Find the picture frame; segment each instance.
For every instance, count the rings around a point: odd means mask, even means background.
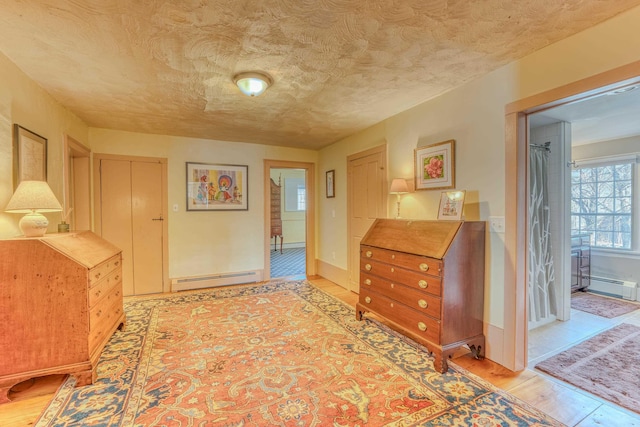
[[[335,170],[330,170],[326,172],[326,198],[334,198],[335,196]]]
[[[455,187],[455,139],[446,141],[415,149],[414,154],[414,162],[415,190],[421,190],[446,189]]]
[[[18,187],[19,183],[24,180],[28,180],[47,181],[47,147],[48,143],[47,139],[15,123],[13,129],[13,178],[14,190]]]
[[[466,192],[465,190],[457,190],[453,191],[443,191],[441,194],[437,219],[440,220],[461,220]]]
[[[217,164],[186,162],[186,193],[187,211],[237,211],[248,210],[248,165]]]

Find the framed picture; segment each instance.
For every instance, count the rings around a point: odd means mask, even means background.
[[[438,220],[461,220],[464,202],[466,192],[463,190],[458,190],[456,191],[446,191],[442,192],[438,211]]]
[[[47,139],[22,127],[18,124],[14,124],[13,131],[13,176],[14,174],[13,184],[15,189],[22,180],[30,180],[47,181]]]
[[[454,164],[455,150],[455,140],[450,140],[415,149],[415,190],[424,190],[454,188],[455,184]]]
[[[237,165],[194,163],[186,162],[187,186],[187,211],[209,211],[232,210],[248,210],[248,166]]]
[[[330,170],[326,172],[326,196],[327,198],[331,198],[335,197],[335,170]]]

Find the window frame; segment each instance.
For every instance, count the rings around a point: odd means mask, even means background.
[[[631,189],[630,213],[617,213],[599,214],[613,217],[617,215],[629,216],[630,220],[630,231],[628,232],[630,240],[629,247],[601,246],[596,245],[596,234],[598,230],[597,224],[594,224],[594,231],[575,230],[573,226],[573,220],[574,216],[581,217],[580,213],[574,213],[573,209],[574,201],[574,185],[573,175],[570,182],[571,188],[570,204],[569,208],[570,214],[570,225],[571,233],[591,233],[591,245],[593,249],[607,251],[636,252],[640,243],[638,236],[638,230],[640,225],[639,210],[637,209],[638,197],[636,194],[638,187],[638,178],[637,155],[630,155],[603,157],[581,160],[577,160],[572,162],[575,169],[571,171],[572,176],[576,169],[595,169],[609,166],[624,165],[630,165],[631,169],[629,182]],[[612,195],[614,200],[624,197],[615,195],[615,183],[620,181],[615,179],[615,173],[610,181],[603,181],[613,183]],[[594,202],[597,207],[599,201],[607,197],[598,197],[597,190]],[[615,226],[610,230],[600,230],[607,232],[615,233]],[[598,213],[596,207],[596,211],[592,214],[581,214],[584,215],[593,215],[597,217]],[[593,183],[598,186],[597,178]],[[578,184],[583,185],[582,181]],[[584,196],[580,199],[586,199]]]

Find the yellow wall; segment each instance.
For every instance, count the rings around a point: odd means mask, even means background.
[[[505,216],[506,203],[514,203],[505,199],[505,105],[523,98],[538,93],[639,60],[640,52],[637,45],[640,8],[636,8],[600,25],[534,53],[521,60],[503,67],[487,75],[395,116],[321,150],[319,162],[319,173],[336,168],[336,199],[320,204],[318,213],[320,232],[318,259],[343,269],[347,267],[346,240],[347,227],[345,186],[346,172],[346,156],[378,145],[386,141],[388,145],[388,178],[413,178],[414,150],[419,147],[450,139],[456,140],[456,188],[467,190],[464,213],[468,220],[487,220],[489,216]],[[504,234],[489,232],[487,242],[485,309],[485,318],[488,341],[488,356],[499,363],[503,361],[505,351],[503,338],[505,311],[505,257]],[[401,210],[403,218],[436,219],[440,190],[418,191],[403,198]],[[395,198],[389,198],[388,212],[393,213]],[[335,219],[330,216],[333,209],[340,215]],[[330,258],[333,251],[338,255],[337,261]]]
[[[316,162],[317,151],[252,144],[146,134],[91,128],[89,134],[93,153],[99,153],[168,158],[168,162],[169,246],[169,278],[263,269],[264,259],[263,237],[265,232],[263,181],[264,174],[263,159],[269,159]],[[186,162],[192,162],[248,165],[249,211],[186,212]],[[172,210],[174,204],[178,205],[178,213]]]
[[[17,224],[22,214],[8,214],[3,211],[13,193],[13,174],[12,170],[13,142],[12,125],[17,124],[47,139],[48,143],[48,182],[61,204],[63,197],[63,148],[64,134],[68,134],[78,141],[86,144],[88,137],[88,126],[54,100],[50,95],[37,85],[4,56],[0,53],[0,238],[7,238],[17,236],[21,234]],[[60,213],[46,213],[45,215],[49,220],[49,232],[56,231],[60,218]]]

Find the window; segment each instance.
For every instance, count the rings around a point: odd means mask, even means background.
[[[297,178],[284,178],[285,198],[285,211],[291,212],[300,211],[306,211],[306,193],[305,178]]]
[[[572,171],[571,222],[571,228],[572,234],[591,233],[591,243],[593,247],[623,249],[632,249],[632,219],[634,164],[633,160],[621,160],[615,163],[589,162]]]

